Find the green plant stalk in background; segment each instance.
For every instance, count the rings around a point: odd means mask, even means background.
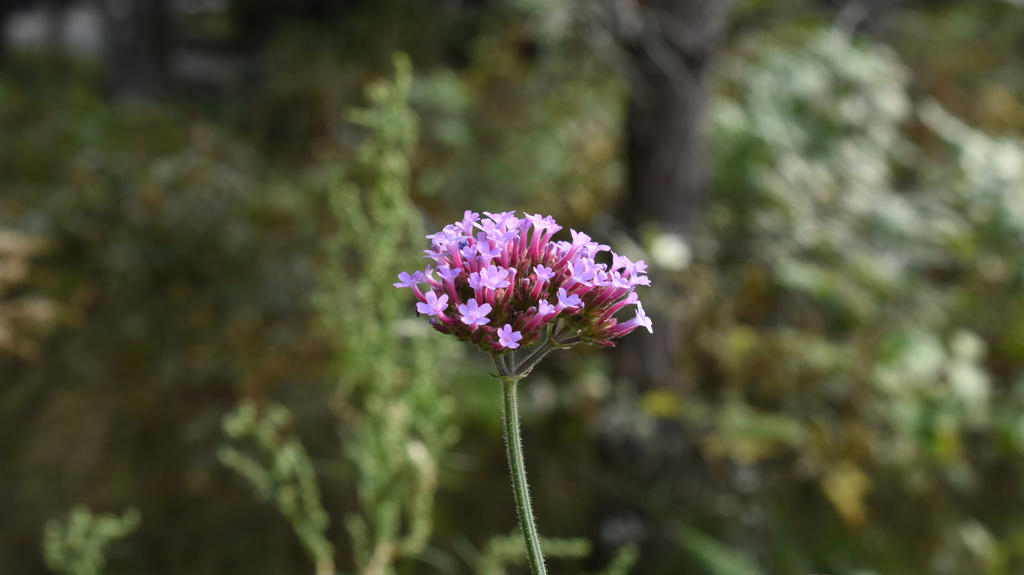
[[[446,390],[445,365],[451,365],[457,351],[451,344],[433,339],[430,329],[410,329],[403,311],[404,299],[400,293],[379,289],[390,281],[395,268],[413,259],[408,246],[424,237],[422,216],[410,200],[411,164],[418,135],[418,118],[408,104],[413,78],[409,58],[396,55],[394,77],[366,87],[367,106],[349,111],[348,120],[365,131],[366,139],[357,147],[355,157],[341,172],[326,170],[323,190],[334,226],[325,242],[328,265],[323,268],[316,306],[325,329],[336,346],[338,387],[331,404],[337,415],[346,457],[354,479],[358,508],[343,519],[351,538],[355,572],[365,575],[394,574],[396,561],[418,557],[426,548],[433,530],[434,504],[440,464],[459,434],[453,420],[454,402]]]
[[[363,575],[394,574],[396,561],[416,557],[426,548],[433,529],[433,505],[438,483],[438,463],[455,440],[458,431],[451,419],[454,404],[445,392],[443,364],[457,352],[451,346],[433,339],[428,329],[410,331],[402,326],[402,295],[379,289],[409,252],[405,245],[424,236],[419,214],[409,199],[410,162],[417,136],[417,120],[407,101],[412,82],[411,64],[405,56],[395,56],[395,79],[377,82],[367,88],[368,107],[351,110],[349,120],[367,131],[367,139],[356,149],[356,159],[342,170],[326,168],[316,181],[329,206],[333,228],[325,240],[328,265],[324,266],[314,304],[326,334],[336,346],[338,388],[331,402],[344,440],[344,455],[353,474],[358,507],[343,518],[350,535],[354,572]],[[290,426],[293,417],[285,406],[272,403],[263,410],[249,400],[223,420],[229,442],[221,451],[220,460],[252,484],[262,499],[275,504],[291,524],[319,575],[335,574],[334,546],[327,534],[329,519],[316,484],[316,471],[296,432]]]

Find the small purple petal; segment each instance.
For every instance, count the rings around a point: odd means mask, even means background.
[[[575,294],[569,296],[564,288],[558,288],[558,303],[557,307],[559,310],[572,307],[582,306],[582,302],[579,296]]]
[[[417,287],[417,278],[419,278],[415,274],[411,275],[407,272],[401,272],[398,276],[399,282],[394,283],[393,286],[397,288],[413,288]]]
[[[486,303],[479,307],[475,299],[470,298],[467,303],[458,306],[458,310],[462,316],[461,321],[466,324],[474,328],[478,326],[487,324],[490,320],[485,316],[492,310],[491,305]]]
[[[542,283],[549,281],[553,278],[554,274],[552,268],[541,265],[534,266],[534,270],[537,276],[537,282]]]
[[[421,302],[417,303],[417,311],[422,314],[432,316],[442,313],[448,306],[449,297],[443,294],[439,297],[432,291],[425,293],[425,302]]]
[[[514,349],[518,348],[521,344],[517,343],[523,338],[522,334],[518,331],[513,331],[511,325],[506,323],[504,326],[497,331],[498,335],[498,342],[503,348]]]

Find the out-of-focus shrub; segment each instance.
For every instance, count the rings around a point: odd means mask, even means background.
[[[790,37],[793,45],[767,48],[757,41],[728,58],[722,99],[714,107],[715,192],[709,223],[718,241],[713,267],[702,260],[686,273],[690,314],[684,353],[681,408],[654,412],[700,431],[700,451],[709,465],[731,479],[700,514],[704,527],[754,552],[754,559],[768,570],[912,572],[924,565],[936,573],[1009,572],[1020,558],[1020,525],[1000,511],[1020,496],[992,488],[1020,481],[1022,412],[1019,310],[1024,301],[1020,252],[1024,145],[1017,140],[994,138],[967,127],[932,103],[919,105],[909,98],[908,73],[891,50],[830,31]],[[773,545],[749,544],[752,532]]]
[[[250,395],[280,394],[280,384],[306,382],[309,390],[325,380],[326,344],[308,329],[317,223],[313,199],[274,184],[250,146],[185,110],[144,104],[112,105],[101,98],[91,77],[43,78],[15,72],[1,79],[0,123],[11,137],[0,138],[0,169],[4,174],[4,193],[0,194],[0,224],[44,240],[48,248],[33,259],[19,287],[3,296],[5,306],[30,297],[51,301],[56,314],[46,337],[34,339],[34,358],[0,356],[0,481],[5,487],[5,511],[0,518],[0,564],[32,566],[40,560],[32,551],[41,521],[83,500],[93,507],[137,504],[147,519],[123,561],[129,570],[141,560],[135,550],[160,549],[163,556],[146,557],[172,570],[223,572],[257,544],[258,531],[227,537],[217,551],[197,553],[188,541],[203,529],[224,532],[253,506],[216,460],[221,418],[241,390]],[[284,552],[274,560],[290,561]]]

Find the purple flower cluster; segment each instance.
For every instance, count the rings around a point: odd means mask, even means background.
[[[428,316],[435,329],[475,343],[488,352],[513,349],[536,342],[546,327],[554,326],[552,336],[565,345],[579,342],[612,347],[614,340],[642,326],[653,333],[651,321],[646,315],[635,291],[636,286],[649,284],[644,261],[634,262],[593,241],[585,234],[571,229],[571,241],[553,241],[552,236],[562,228],[550,216],[530,215],[518,219],[514,212],[484,213],[485,217],[467,210],[462,219],[427,237],[432,243],[432,249],[424,251],[433,264],[420,271],[400,273],[395,287],[410,288],[418,300],[417,312]],[[627,306],[635,306],[635,316],[621,322],[614,315]],[[598,263],[595,258],[601,259],[600,252],[610,252],[610,263]]]

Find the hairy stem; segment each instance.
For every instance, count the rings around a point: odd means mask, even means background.
[[[520,376],[501,377],[504,398],[503,413],[506,449],[519,521],[525,542],[530,567],[532,575],[547,575],[542,553],[539,534],[534,519],[526,476],[519,425],[517,386]]]

